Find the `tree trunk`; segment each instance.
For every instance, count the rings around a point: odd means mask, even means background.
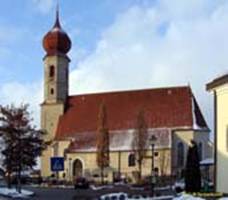
[[[139,181],[138,179],[139,183],[141,183],[142,173],[142,161],[140,160],[138,164],[139,164]]]
[[[11,173],[9,171],[7,174],[7,186],[10,190],[11,186]]]
[[[17,183],[17,190],[20,194],[21,192],[21,171],[20,168],[18,172]]]

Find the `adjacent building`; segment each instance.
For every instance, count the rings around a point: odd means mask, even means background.
[[[215,137],[214,135],[215,153],[215,183],[216,191],[219,192],[228,193],[227,191],[228,181],[228,174],[226,170],[228,167],[228,74],[219,77],[207,84],[207,90],[213,93],[214,97],[214,129]]]

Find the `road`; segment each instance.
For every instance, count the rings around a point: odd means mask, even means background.
[[[78,190],[66,188],[46,188],[30,187],[26,187],[23,189],[27,189],[35,192],[35,196],[32,197],[28,200],[93,200],[98,199],[99,196],[103,194],[119,192],[125,192],[129,194],[147,194],[149,193],[142,190],[137,190],[135,189],[133,190],[126,186],[116,186],[114,187],[108,188],[100,190],[94,190],[90,189],[86,190],[87,189],[82,190]],[[170,194],[170,192],[161,191],[163,192],[159,194],[166,195]],[[0,197],[0,200],[7,200],[7,199]]]
[[[30,199],[32,200],[73,200],[76,192],[74,189],[58,188],[32,188],[28,187],[30,188],[25,188],[35,192],[35,196]]]

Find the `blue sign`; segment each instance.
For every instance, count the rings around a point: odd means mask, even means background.
[[[62,157],[51,157],[51,171],[57,172],[58,171],[64,171],[64,158]]]

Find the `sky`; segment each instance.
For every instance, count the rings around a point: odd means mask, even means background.
[[[213,96],[205,90],[205,85],[218,76],[228,72],[228,1],[224,0],[171,0],[87,0],[59,0],[60,18],[63,29],[67,32],[72,41],[72,48],[69,54],[71,59],[70,68],[70,94],[76,94],[109,91],[163,87],[190,85],[208,123],[209,127],[213,130]],[[35,125],[39,126],[39,115],[40,109],[39,105],[43,99],[43,58],[45,54],[42,45],[43,36],[53,27],[57,0],[11,0],[5,1],[1,0],[0,16],[0,104],[4,105],[14,103],[18,105],[22,103],[29,103]]]

